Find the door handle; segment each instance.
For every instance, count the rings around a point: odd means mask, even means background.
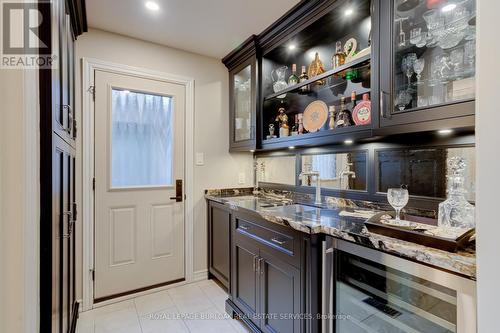
[[[271,241],[279,245],[281,245],[285,244],[286,241],[278,239],[279,238],[271,238]]]
[[[253,259],[253,271],[256,272],[258,270],[257,265],[257,261],[258,257],[256,256],[254,256]]]
[[[68,126],[64,128],[64,131],[68,133],[69,134],[71,134],[74,125],[73,122],[74,120],[72,107],[69,105],[65,104],[64,106],[63,104],[63,109],[68,109]]]
[[[263,275],[264,271],[264,267],[262,267],[262,263],[264,260],[264,258],[260,258],[258,262],[258,269],[260,273],[260,275]]]
[[[382,90],[380,90],[380,97],[379,95],[380,102],[380,106],[379,104],[380,110],[380,114],[381,118],[391,118],[391,114],[389,112],[389,114],[387,113],[385,108],[386,106],[385,99],[388,94],[388,93]]]
[[[177,178],[175,187],[176,189],[176,196],[174,197],[170,197],[170,200],[174,200],[177,202],[182,202],[183,200],[182,179],[178,179]]]

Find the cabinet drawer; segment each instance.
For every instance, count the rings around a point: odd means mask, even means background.
[[[235,232],[237,237],[243,237],[252,239],[265,246],[288,262],[292,263],[294,265],[299,265],[299,248],[300,244],[298,238],[293,234],[295,233],[282,232],[260,224],[256,222],[252,222],[241,218],[236,218]]]

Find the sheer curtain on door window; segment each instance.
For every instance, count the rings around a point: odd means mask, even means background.
[[[162,96],[119,89],[112,89],[112,113],[111,120],[112,124],[111,157],[111,188],[130,187],[167,186],[173,184],[172,158],[173,154],[173,131],[172,127],[173,121],[172,98],[167,96]]]

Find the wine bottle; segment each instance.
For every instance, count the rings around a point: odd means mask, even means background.
[[[349,109],[351,111],[351,115],[354,110],[356,105],[356,91],[352,91],[351,94],[351,100],[350,104]]]
[[[299,78],[299,82],[301,83],[308,80],[309,78],[306,71],[306,66],[302,66],[302,72]],[[301,87],[300,88],[300,92],[305,93],[309,92],[310,88],[309,85],[305,85]]]
[[[332,60],[332,69],[334,69],[338,67],[343,65],[345,63],[346,55],[343,51],[342,48],[342,43],[339,41],[337,41],[336,46],[336,53],[333,55]]]
[[[299,78],[296,74],[297,68],[296,64],[293,64],[292,67],[292,74],[289,76],[288,81],[288,86],[291,86],[296,84],[299,83]]]
[[[369,95],[370,94],[367,93],[363,94],[363,100],[359,103],[356,106],[352,113],[354,123],[357,125],[366,125],[371,123],[371,102],[369,99]]]

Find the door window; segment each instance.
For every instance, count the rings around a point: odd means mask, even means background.
[[[111,140],[111,188],[172,186],[173,182],[173,101],[172,97],[148,94],[120,89],[112,89]]]

